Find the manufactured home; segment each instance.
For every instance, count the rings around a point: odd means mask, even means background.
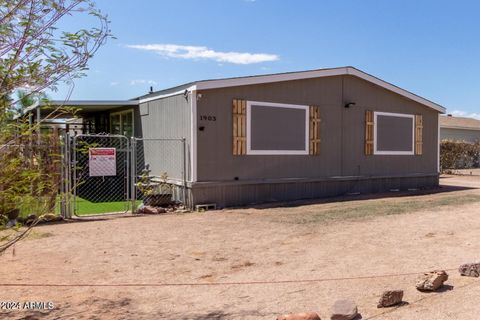
[[[219,207],[246,205],[257,203],[337,196],[352,193],[370,193],[387,191],[392,189],[429,188],[437,187],[439,182],[439,114],[446,112],[444,107],[352,67],[337,68],[225,79],[197,81],[125,101],[72,101],[68,103],[79,108],[84,125],[84,133],[110,133],[136,137],[144,142],[159,139],[184,139],[185,153],[181,154],[157,149],[143,152],[142,163],[148,164],[150,174],[159,176],[164,171],[177,183],[182,183],[179,173],[168,173],[163,164],[184,160],[183,178],[189,205],[215,204]]]
[[[450,115],[440,117],[440,136],[441,140],[458,141],[456,142],[476,143],[480,142],[480,120],[472,118],[454,116]]]

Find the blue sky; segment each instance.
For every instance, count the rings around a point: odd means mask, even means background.
[[[98,7],[110,16],[112,31],[117,39],[109,41],[91,61],[87,77],[76,81],[71,99],[128,99],[146,93],[151,85],[157,90],[195,80],[334,67],[351,65],[447,107],[450,113],[480,117],[480,34],[480,1],[437,1],[423,0],[414,1],[374,0],[212,0],[97,0]],[[50,94],[53,99],[63,99],[67,91],[63,86],[58,92]],[[74,28],[83,23],[88,24],[89,20],[77,19],[73,25],[64,23],[67,28]]]

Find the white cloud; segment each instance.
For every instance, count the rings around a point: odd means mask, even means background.
[[[127,47],[142,50],[154,52],[162,56],[172,58],[195,59],[193,60],[202,59],[213,60],[217,62],[221,62],[237,64],[251,64],[279,60],[279,56],[274,54],[258,53],[225,52],[216,51],[203,46],[189,46],[170,44],[148,44],[144,45],[127,45]]]
[[[159,83],[155,82],[157,81],[151,80],[140,79],[130,80],[130,85],[136,85],[145,84],[156,85]]]
[[[110,86],[115,86],[119,85],[119,82],[115,81],[111,81],[113,82],[110,82]]]
[[[453,116],[466,117],[478,119],[480,120],[480,113],[471,113],[459,110],[455,110],[448,114],[452,114]]]

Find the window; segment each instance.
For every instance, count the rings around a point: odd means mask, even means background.
[[[124,135],[128,137],[132,137],[134,132],[133,117],[133,113],[132,109],[127,111],[119,112],[110,114],[110,133],[115,134]]]
[[[305,155],[309,154],[308,146],[309,132],[309,107],[302,105],[283,104],[251,101],[247,101],[247,154],[256,155]]]
[[[415,115],[394,113],[378,112],[374,112],[374,154],[383,155],[411,155],[415,154],[414,146],[415,144]]]

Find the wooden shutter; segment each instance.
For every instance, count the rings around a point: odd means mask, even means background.
[[[423,119],[422,115],[415,115],[415,154],[418,155],[422,155],[423,153]]]
[[[246,155],[246,100],[234,99],[233,102],[233,155]]]
[[[315,106],[310,106],[309,109],[309,155],[319,155],[320,153],[320,121],[321,123],[319,107]]]
[[[365,123],[365,155],[373,155],[374,149],[374,115],[373,111],[366,110]]]

